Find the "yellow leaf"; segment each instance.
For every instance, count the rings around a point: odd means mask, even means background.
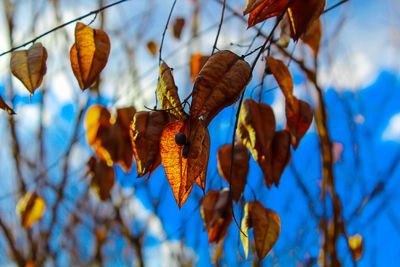
[[[241,229],[240,236],[244,251],[246,260],[248,259],[249,244],[248,239],[248,229],[252,226],[250,225],[249,224],[249,220],[250,216],[249,209],[249,203],[246,203],[246,204],[244,208],[244,214],[243,218],[241,222]]]
[[[24,227],[29,228],[37,221],[41,219],[46,208],[46,205],[43,199],[36,194],[36,192],[31,191],[27,193],[26,193],[24,197],[19,200],[17,204],[16,211],[19,215],[21,218],[21,223]]]
[[[348,238],[348,243],[351,250],[352,256],[354,260],[354,261],[358,261],[362,256],[363,250],[363,245],[362,236],[358,234],[355,235]]]

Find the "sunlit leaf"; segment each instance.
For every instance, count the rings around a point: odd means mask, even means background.
[[[290,161],[291,155],[290,144],[291,146],[291,138],[290,133],[286,130],[276,131],[272,143],[272,177],[275,185],[278,187],[282,173]]]
[[[111,125],[110,121],[111,117],[111,113],[108,111],[106,107],[99,105],[93,105],[88,108],[88,109],[86,113],[85,120],[86,135],[88,140],[88,145],[93,145],[95,142],[98,136],[98,132],[100,128],[107,128]]]
[[[91,178],[91,185],[101,200],[104,201],[110,199],[110,194],[111,190],[115,183],[115,172],[113,168],[109,166],[103,161],[95,158],[96,157],[91,157],[88,163],[89,172],[88,172]]]
[[[307,30],[302,38],[302,41],[310,47],[316,59],[318,56],[321,41],[322,33],[321,19],[316,19],[311,24]]]
[[[205,64],[209,57],[210,56],[203,56],[202,54],[198,53],[191,55],[190,62],[190,71],[192,82],[194,82],[198,74]]]
[[[216,53],[209,58],[197,76],[193,88],[192,101],[190,109],[190,116],[195,117],[204,116],[207,125],[222,109],[236,102],[247,85],[250,81],[252,76],[250,65],[237,55],[230,51],[226,50],[223,50]]]
[[[160,140],[163,129],[169,123],[170,119],[166,112],[158,111],[147,112],[143,111],[141,112],[137,112],[134,116],[130,130],[130,134],[132,143],[133,153],[136,161],[138,177],[142,177],[147,174],[151,175],[151,173],[161,164],[160,149]]]
[[[355,235],[348,238],[348,242],[352,255],[354,261],[358,261],[362,256],[364,247],[363,248],[363,243],[362,236],[358,234]]]
[[[274,58],[270,56],[269,55],[266,59],[268,67],[276,80],[287,101],[291,101],[290,100],[293,96],[293,89],[294,85],[292,76],[288,68],[283,61]]]
[[[274,113],[271,107],[263,103],[258,103],[252,99],[248,98],[244,100],[239,116],[237,132],[239,139],[250,151],[254,159],[260,166],[264,174],[264,179],[269,189],[272,186],[273,182],[271,170],[271,158],[272,156],[271,145],[275,132],[276,125]]]
[[[77,23],[75,30],[75,42],[70,51],[70,56],[71,66],[74,74],[79,83],[80,88],[84,90],[90,87],[95,81],[100,73],[106,65],[109,56],[111,45],[108,35],[102,30],[95,30],[81,23]]]
[[[234,147],[233,165],[232,172],[232,185],[231,183],[232,198],[237,202],[239,201],[240,197],[244,190],[247,181],[247,177],[249,168],[249,164],[250,156],[248,152],[246,147],[241,143],[237,143]],[[225,179],[228,184],[230,183],[229,179],[230,175],[231,163],[232,144],[227,144],[222,146],[218,150],[217,156],[218,162],[218,169],[221,176]]]
[[[159,77],[157,87],[157,95],[161,105],[161,108],[165,110],[169,113],[173,115],[177,119],[181,119],[182,115],[183,106],[182,105],[178,94],[178,90],[175,84],[173,76],[171,70],[165,62],[162,62],[159,67]]]
[[[265,0],[248,0],[244,11],[243,10],[243,15],[246,15],[252,11],[260,5],[264,3],[262,2],[265,2]]]
[[[249,208],[252,205],[248,203],[247,203],[244,208],[244,215],[241,222],[241,229],[240,236],[244,251],[246,260],[248,259],[249,246],[248,235],[248,229],[252,227],[251,222]]]
[[[185,24],[185,19],[181,17],[179,17],[174,20],[174,21],[172,29],[173,29],[173,35],[176,39],[180,39],[181,37],[182,30]]]
[[[24,227],[29,228],[37,221],[41,219],[46,208],[46,206],[45,202],[42,198],[38,196],[36,192],[31,191],[27,193],[18,201],[16,211],[19,215],[21,219],[21,223]]]
[[[149,41],[146,45],[147,48],[150,53],[154,56],[157,54],[157,43],[153,41]]]
[[[9,115],[13,115],[16,114],[12,108],[7,105],[2,97],[0,95],[0,109],[2,109],[6,111]]]
[[[262,1],[256,0],[257,1],[252,0],[249,0],[248,3],[249,6],[249,2],[253,2],[258,5],[252,5],[252,8],[247,8],[247,5],[245,11],[247,11],[245,14],[250,13],[248,20],[248,28],[252,27],[257,24],[264,21],[269,18],[280,15],[284,12],[290,1],[291,0],[266,0]]]
[[[10,65],[11,71],[14,76],[19,79],[30,92],[32,94],[40,86],[46,71],[47,50],[40,43],[36,43],[27,50],[22,50],[13,52],[11,56]]]
[[[292,103],[286,101],[286,112],[287,126],[292,136],[292,144],[294,149],[298,149],[297,148],[302,138],[305,134],[311,125],[313,118],[313,111],[310,105],[306,102],[293,97]]]

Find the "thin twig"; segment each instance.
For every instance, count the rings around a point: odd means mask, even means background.
[[[170,10],[166,24],[164,28],[160,45],[159,52],[159,65],[161,64],[162,58],[162,50],[164,42],[165,36],[173,11],[176,4],[177,0],[174,0],[174,1]]]
[[[213,55],[217,46],[218,39],[219,37],[223,22],[224,18],[224,16],[226,5],[226,0],[223,0],[223,4],[221,18],[218,29],[217,34],[213,47],[211,55]]]

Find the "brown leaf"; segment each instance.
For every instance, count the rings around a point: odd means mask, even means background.
[[[227,50],[223,50],[216,53],[209,58],[198,75],[195,81],[192,94],[192,101],[190,109],[190,115],[195,118],[203,115],[205,119],[206,125],[224,108],[236,102],[247,85],[250,81],[252,76],[250,65],[248,63],[232,52]]]
[[[38,193],[31,191],[25,194],[17,203],[16,211],[19,215],[21,219],[21,223],[24,227],[29,228],[37,221],[41,219],[46,208],[46,205],[43,199],[36,194]]]
[[[277,241],[279,237],[281,226],[280,219],[278,215],[273,211],[264,207],[259,201],[248,202],[245,206],[245,214],[242,221],[242,229],[246,235],[249,228],[254,228],[254,236],[257,255],[260,260],[264,259],[269,252],[273,247]],[[246,258],[248,253],[248,238],[242,234],[241,237],[245,252]]]
[[[154,56],[157,54],[157,43],[153,41],[149,41],[146,45],[147,48],[150,53]]]
[[[248,28],[252,27],[259,23],[264,21],[269,18],[280,15],[284,12],[290,1],[291,0],[265,0],[260,3],[262,1],[256,0],[257,1],[251,0],[249,0],[248,4],[249,6],[249,2],[253,2],[258,5],[252,5],[252,8],[247,8],[247,5],[245,11],[248,11],[243,15],[245,15],[250,12],[250,14],[248,20]]]
[[[237,202],[239,201],[240,197],[244,190],[247,182],[247,177],[249,168],[249,164],[250,156],[248,152],[246,147],[240,143],[236,143],[234,149],[234,153],[232,173],[232,185],[231,183],[232,198]],[[232,144],[227,144],[220,147],[217,154],[218,164],[218,169],[221,176],[225,179],[228,184],[230,183],[229,179],[230,175],[231,162]]]
[[[111,190],[114,185],[115,181],[115,172],[113,168],[107,165],[104,161],[96,159],[95,157],[91,157],[88,163],[89,173],[91,177],[91,185],[101,200],[104,201],[109,199]]]
[[[147,112],[143,111],[141,112],[137,112],[134,116],[130,130],[130,133],[134,157],[136,161],[138,177],[142,177],[147,174],[151,175],[153,171],[157,169],[161,162],[160,151],[160,140],[163,129],[169,123],[170,119],[166,112],[158,111]]]
[[[126,107],[117,109],[116,120],[116,124],[117,124],[122,128],[125,130],[129,131],[133,118],[136,112],[136,109],[132,106],[128,107]]]
[[[305,134],[311,125],[313,118],[313,111],[310,105],[306,101],[299,100],[295,97],[293,97],[293,103],[286,101],[286,111],[287,127],[290,132],[292,136],[291,142],[294,149],[298,149],[297,148],[302,138]]]
[[[348,238],[348,242],[352,255],[352,257],[354,261],[358,261],[362,256],[364,247],[363,246],[362,236],[358,234],[355,235]]]
[[[282,47],[287,48],[290,42],[291,36],[291,28],[288,14],[286,12],[279,25],[280,29],[280,33],[279,42]]]
[[[182,105],[178,94],[178,90],[175,84],[174,78],[172,74],[171,70],[165,62],[162,62],[159,67],[159,77],[156,92],[161,105],[161,108],[166,110],[177,119],[181,119],[182,115],[183,106]]]
[[[77,23],[75,30],[75,42],[70,51],[70,56],[71,66],[74,74],[79,83],[80,88],[84,90],[90,87],[95,81],[100,73],[106,65],[109,56],[111,45],[108,35],[102,30],[95,30],[81,23]]]
[[[302,38],[302,41],[310,47],[313,53],[315,58],[319,57],[318,56],[321,41],[322,33],[321,19],[316,19],[311,24]]]
[[[27,50],[22,50],[13,52],[11,56],[10,65],[11,71],[14,76],[19,79],[30,92],[32,94],[40,86],[46,71],[47,50],[40,43],[36,43]]]
[[[191,55],[190,62],[190,70],[192,82],[194,82],[198,74],[205,64],[209,57],[210,56],[203,56],[202,54],[198,53]]]
[[[173,29],[173,35],[176,39],[180,39],[181,37],[182,30],[184,26],[185,22],[185,19],[181,17],[179,17],[174,20],[174,21],[172,29]]]
[[[199,184],[204,189],[208,163],[210,144],[210,139],[208,129],[204,126],[204,122],[199,119],[190,119],[169,124],[164,130],[162,134],[160,144],[161,158],[164,169],[179,208],[185,203],[190,193],[195,182]],[[178,145],[175,141],[175,137],[178,133],[182,133],[187,137],[187,141],[186,145]]]
[[[216,190],[209,190],[202,200],[200,208],[201,215],[204,223],[204,227],[208,232],[209,244],[214,242],[219,243],[225,236],[228,228],[232,221],[232,214],[231,203],[229,199],[229,189],[224,189],[220,191]]]
[[[290,161],[291,155],[290,144],[291,146],[291,138],[290,133],[286,130],[276,131],[272,143],[272,176],[275,186],[278,187],[282,173]]]
[[[2,97],[0,95],[0,109],[2,109],[6,111],[9,115],[13,115],[16,114],[12,108],[7,105]]]
[[[243,16],[247,15],[249,13],[259,6],[259,5],[264,4],[262,3],[266,1],[264,0],[248,0],[244,11],[243,12]]]
[[[270,56],[266,57],[267,64],[283,93],[289,102],[292,97],[293,99],[293,88],[294,86],[293,79],[290,72],[288,67],[285,65],[283,61],[274,58]]]
[[[98,105],[93,105],[88,108],[88,109],[86,113],[85,120],[86,134],[88,141],[88,145],[93,145],[96,141],[98,134],[99,129],[102,128],[107,128],[111,125],[110,121],[111,117],[111,113],[104,106]]]
[[[264,179],[269,189],[272,186],[273,182],[271,170],[271,155],[272,157],[271,145],[275,132],[276,123],[273,111],[271,107],[263,103],[258,103],[252,99],[248,98],[243,101],[243,102],[238,121],[237,134],[240,140],[250,151],[254,159],[260,166],[264,174]]]

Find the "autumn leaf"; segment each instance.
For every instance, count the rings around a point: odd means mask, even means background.
[[[282,173],[290,161],[291,155],[290,144],[291,146],[291,138],[290,133],[286,130],[283,130],[275,132],[274,137],[272,143],[272,178],[276,187],[278,187]]]
[[[266,59],[268,67],[276,80],[287,101],[291,101],[293,97],[293,88],[294,86],[293,79],[290,72],[288,68],[284,63],[283,61],[274,58],[270,56],[269,55]]]
[[[248,2],[244,14],[250,13],[248,20],[248,28],[252,27],[259,23],[264,21],[269,18],[282,14],[285,10],[285,9],[289,4],[290,0],[266,0],[262,1],[258,0],[248,0]]]
[[[200,119],[188,119],[169,124],[164,130],[162,134],[160,143],[161,159],[167,177],[177,203],[180,209],[187,199],[195,182],[204,190],[207,170],[210,146],[210,139],[208,129],[204,126],[204,122]],[[177,134],[183,134],[187,142],[183,145],[177,143],[176,138]]]
[[[160,111],[155,111],[147,112],[143,111],[135,113],[130,130],[130,134],[134,156],[136,161],[138,177],[142,177],[147,174],[151,175],[154,170],[161,164],[160,150],[160,140],[163,129],[170,122],[170,118],[166,112]]]
[[[287,13],[285,13],[279,25],[280,30],[279,41],[280,45],[285,48],[287,48],[290,42],[291,36],[291,29],[290,24],[289,17]]]
[[[364,247],[363,246],[362,236],[358,234],[355,235],[348,238],[348,243],[351,251],[352,257],[354,261],[358,261],[362,256]]]
[[[80,88],[84,90],[90,87],[95,81],[100,73],[106,65],[109,56],[111,44],[108,35],[102,30],[95,30],[81,23],[77,23],[75,30],[75,42],[70,51],[70,56],[71,66],[74,74],[79,83]]]
[[[17,203],[16,211],[19,215],[21,219],[21,223],[24,227],[29,228],[37,221],[41,219],[43,215],[46,208],[45,202],[42,198],[38,196],[36,192],[30,191],[25,194]]]
[[[209,244],[214,242],[219,243],[225,236],[230,225],[232,221],[232,204],[229,198],[229,190],[225,188],[220,191],[216,190],[212,190],[208,191],[204,197],[201,202],[200,210],[202,218],[204,223],[204,227],[208,232]]]
[[[231,183],[232,198],[237,202],[238,202],[247,182],[247,177],[249,168],[249,164],[250,156],[248,152],[246,147],[241,143],[237,143],[234,147],[233,163],[232,172],[232,185]],[[231,162],[232,144],[226,144],[218,149],[217,157],[218,163],[218,169],[220,174],[225,180],[229,184],[230,176]]]
[[[258,201],[247,202],[244,209],[245,210],[245,214],[242,220],[242,230],[248,237],[248,229],[253,227],[254,231],[254,236],[257,255],[260,260],[264,259],[269,252],[273,247],[278,240],[281,228],[280,218],[274,211],[266,208]],[[241,234],[241,238],[245,253],[247,259],[248,253],[248,239],[245,235]]]
[[[11,71],[14,76],[19,79],[30,92],[32,95],[41,84],[44,76],[46,72],[46,68],[47,52],[41,43],[36,43],[27,50],[22,50],[13,52],[11,56],[10,65]]]
[[[91,157],[88,162],[88,169],[89,167],[88,173],[91,178],[91,185],[101,200],[104,201],[110,199],[111,195],[110,194],[111,190],[115,183],[115,172],[113,168],[109,166],[103,161],[95,158],[96,157]]]
[[[183,107],[180,100],[174,80],[171,70],[165,62],[162,62],[159,67],[159,77],[156,92],[161,105],[162,109],[166,110],[177,119],[179,119],[182,117],[182,113]]]
[[[302,138],[305,134],[311,125],[313,118],[313,111],[311,107],[307,102],[300,100],[293,96],[292,103],[286,101],[286,111],[287,127],[292,136],[291,141],[293,148],[296,150]]]
[[[7,105],[2,97],[0,95],[0,109],[2,109],[6,111],[9,115],[13,115],[16,114],[12,108]]]
[[[309,46],[313,53],[315,58],[319,57],[318,56],[321,41],[322,33],[321,19],[316,19],[311,24],[302,38],[302,41]]]
[[[203,67],[207,60],[208,60],[209,56],[203,56],[202,54],[198,53],[191,55],[190,62],[190,71],[192,82],[194,82],[198,74]]]
[[[176,39],[180,39],[181,37],[182,30],[185,24],[185,19],[181,17],[179,17],[174,20],[174,21],[172,29],[173,31],[173,35]]]
[[[243,101],[243,102],[238,121],[237,134],[240,140],[250,151],[254,159],[260,166],[264,174],[264,179],[269,189],[272,186],[273,182],[271,170],[271,156],[272,158],[271,145],[275,132],[276,123],[273,111],[271,107],[263,103],[258,103],[252,99],[248,98]]]
[[[222,50],[212,55],[207,61],[197,76],[193,87],[192,96],[192,101],[190,109],[190,116],[195,117],[204,116],[206,125],[224,108],[236,102],[247,85],[250,81],[252,76],[250,65],[237,55],[230,51],[226,50]]]
[[[86,113],[85,120],[86,134],[88,141],[88,145],[93,145],[96,141],[99,129],[102,128],[106,128],[110,127],[111,123],[110,124],[111,114],[104,106],[98,105],[93,105],[88,108],[88,109]]]
[[[152,55],[153,56],[155,56],[157,53],[157,43],[153,41],[149,41],[146,45],[146,46],[148,50]]]

